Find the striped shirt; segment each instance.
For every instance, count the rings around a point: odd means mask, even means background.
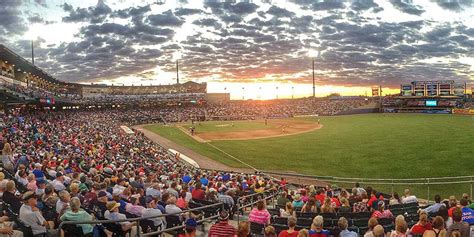
[[[271,217],[270,213],[265,209],[263,210],[258,210],[257,208],[253,208],[249,215],[249,221],[252,222],[260,224],[267,224],[269,221]]]
[[[221,221],[217,223],[213,225],[212,225],[208,232],[208,237],[233,237],[236,233],[236,228],[231,225],[228,224],[228,221]]]

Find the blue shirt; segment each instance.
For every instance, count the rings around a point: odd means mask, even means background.
[[[440,207],[445,205],[440,203],[436,203],[426,208],[425,211],[428,213],[437,213]]]
[[[37,179],[39,179],[44,178],[44,173],[40,170],[34,169],[32,173],[34,174]]]
[[[471,209],[467,207],[463,207],[465,208],[462,208],[462,221],[471,224],[471,225],[474,224],[474,210]]]

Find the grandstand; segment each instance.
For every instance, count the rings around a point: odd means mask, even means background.
[[[2,117],[0,147],[2,151],[2,172],[0,173],[0,189],[3,226],[0,226],[0,232],[12,236],[59,236],[60,231],[66,236],[158,236],[158,235],[192,236],[198,233],[222,233],[216,236],[246,236],[250,233],[257,236],[271,236],[269,233],[286,231],[290,225],[293,231],[308,230],[308,236],[338,236],[343,234],[383,236],[383,233],[392,233],[393,236],[422,236],[422,233],[445,228],[450,235],[452,231],[462,232],[462,237],[470,236],[469,224],[474,224],[471,197],[467,194],[458,200],[454,197],[444,201],[435,196],[436,203],[423,202],[407,191],[402,196],[356,184],[347,189],[332,186],[331,183],[322,183],[316,180],[311,185],[277,179],[266,173],[199,169],[179,159],[177,155],[152,142],[142,132],[123,127],[150,122],[183,122],[196,120],[242,120],[242,119],[287,118],[301,115],[336,115],[370,103],[369,98],[318,99],[318,98],[295,99],[297,100],[243,101],[209,105],[205,100],[205,84],[189,83],[168,86],[102,86],[102,85],[81,85],[57,80],[4,47],[0,46],[0,64],[2,65],[1,94],[5,113]],[[437,105],[446,104],[441,109],[462,107],[457,98],[440,98]],[[436,218],[443,217],[441,226],[435,226]],[[376,230],[382,228],[382,235],[375,235]],[[295,223],[290,223],[289,218],[296,217]]]

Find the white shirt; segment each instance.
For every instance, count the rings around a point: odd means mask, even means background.
[[[26,225],[31,227],[34,235],[45,233],[46,233],[46,227],[42,226],[45,221],[44,217],[42,215],[39,211],[32,211],[32,208],[28,205],[23,204],[20,209],[19,216],[19,217]]]
[[[158,209],[152,208],[147,208],[143,211],[142,216],[143,217],[150,217],[160,215],[163,213]],[[163,219],[159,217],[151,219],[154,223],[155,228],[156,227],[163,223]],[[167,225],[162,225],[162,227],[165,227]]]
[[[57,192],[59,192],[65,190],[66,188],[63,183],[63,182],[57,179],[55,179],[52,183],[53,186]]]
[[[403,198],[401,202],[404,204],[418,202],[417,198],[415,197],[417,196],[412,195],[410,196],[406,196],[408,197]]]

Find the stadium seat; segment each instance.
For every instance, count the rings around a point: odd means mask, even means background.
[[[273,221],[272,224],[276,224],[285,225],[288,223],[288,218],[286,217],[275,217],[277,216],[273,217]]]
[[[353,213],[353,218],[356,219],[361,219],[363,218],[368,220],[371,217],[372,213],[370,212],[357,212]]]
[[[310,228],[311,225],[313,220],[308,218],[298,218],[297,221],[297,225],[300,226],[304,226],[306,228]]]
[[[250,230],[251,234],[258,235],[259,235],[259,236],[263,234],[263,231],[265,227],[265,225],[256,223],[254,222],[250,222]]]
[[[383,226],[392,224],[394,221],[394,219],[392,218],[379,218],[378,221],[379,224]]]

